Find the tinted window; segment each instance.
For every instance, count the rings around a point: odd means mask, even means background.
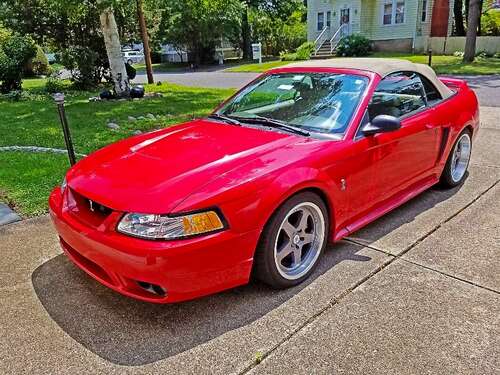
[[[422,83],[418,75],[412,72],[399,72],[387,76],[380,82],[374,93],[368,109],[371,120],[378,115],[383,114],[399,117],[418,110],[426,105],[425,95]]]

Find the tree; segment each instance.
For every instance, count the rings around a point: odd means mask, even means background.
[[[480,16],[480,0],[469,0],[469,6],[467,28],[465,48],[464,53],[463,62],[470,63],[474,61],[475,54],[476,48],[476,42],[478,27]]]
[[[194,58],[196,64],[213,60],[214,53],[216,44],[224,37],[230,40],[237,38],[239,35],[241,24],[240,16],[242,11],[241,1],[237,0],[163,0],[164,5],[161,29],[161,34],[163,38],[178,48],[187,48]]]
[[[250,20],[250,14],[252,11],[263,12],[273,21],[279,20],[284,21],[290,17],[294,11],[304,4],[304,0],[241,0],[243,7],[241,31],[241,48],[243,52],[243,58],[248,60],[251,56],[252,30]]]
[[[12,34],[0,30],[0,79],[1,83],[0,90],[3,93],[7,93],[14,90],[20,90],[24,68],[29,61],[36,55],[36,46],[34,42],[30,37],[17,34]]]
[[[108,7],[103,9],[100,15],[100,21],[107,53],[111,75],[114,85],[115,94],[119,97],[128,97],[130,94],[130,86],[121,50],[121,46],[119,34],[112,7]]]

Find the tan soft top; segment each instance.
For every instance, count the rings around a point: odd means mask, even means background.
[[[403,60],[387,58],[333,58],[335,59],[317,60],[310,60],[286,65],[285,68],[316,68],[342,68],[362,70],[376,73],[383,77],[391,73],[399,71],[415,71],[427,78],[438,90],[443,98],[447,98],[453,94],[453,91],[451,90],[438,79],[433,69],[428,66],[423,64],[413,63],[407,60]]]

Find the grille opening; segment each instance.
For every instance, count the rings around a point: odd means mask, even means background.
[[[155,284],[139,281],[137,281],[137,284],[144,290],[150,293],[156,294],[157,295],[163,297],[166,295],[166,291],[160,286]]]
[[[112,209],[101,204],[86,197],[71,189],[71,197],[73,205],[71,207],[70,212],[75,218],[84,223],[93,227],[97,227],[102,224],[107,217],[112,214],[113,210]]]
[[[91,200],[87,198],[84,199],[88,202],[87,203],[90,211],[100,215],[107,216],[112,213],[112,209],[109,208],[97,202]]]

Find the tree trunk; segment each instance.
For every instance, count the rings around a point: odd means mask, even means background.
[[[482,0],[480,0],[478,19],[478,30],[477,35],[480,36],[482,35],[481,22],[481,18],[483,10],[483,5],[484,1]]]
[[[138,15],[141,34],[143,44],[143,48],[145,57],[146,67],[148,82],[150,84],[154,83],[153,71],[152,68],[151,55],[149,43],[149,38],[148,34],[144,15],[143,10],[143,0],[137,0],[137,11]]]
[[[468,23],[466,36],[466,40],[464,53],[463,62],[468,63],[473,62],[475,57],[476,43],[477,31],[478,27],[479,15],[479,10],[480,0],[469,0]]]
[[[455,0],[454,5],[454,15],[455,23],[456,35],[459,36],[466,36],[464,24],[463,7],[463,1],[461,0]]]
[[[128,97],[130,94],[130,86],[121,50],[121,45],[117,26],[112,9],[107,7],[100,15],[100,21],[105,43],[108,58],[112,77],[114,85],[115,93],[118,97]]]
[[[243,59],[251,59],[252,52],[250,51],[252,50],[250,37],[250,27],[248,19],[248,7],[246,6],[243,12],[242,17],[242,26],[241,30],[242,34],[242,45]]]

